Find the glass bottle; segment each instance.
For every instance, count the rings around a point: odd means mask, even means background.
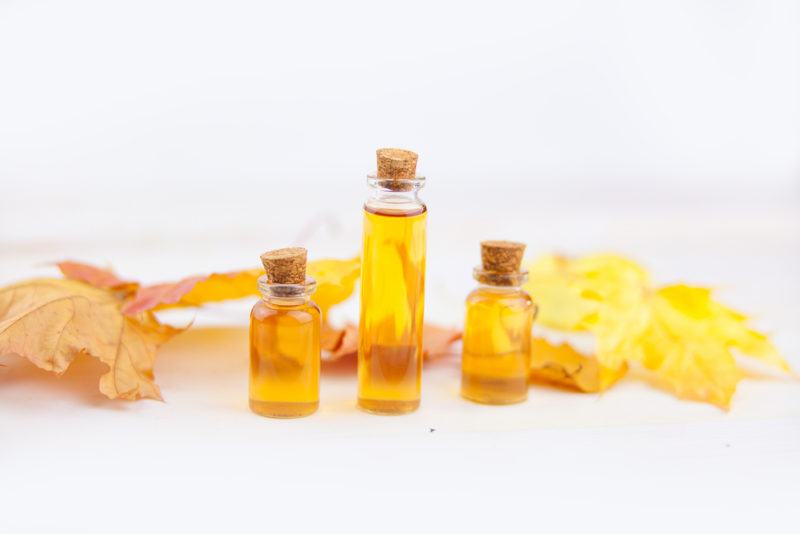
[[[483,266],[475,269],[473,275],[480,285],[470,293],[466,301],[466,317],[463,338],[461,396],[467,399],[484,404],[510,404],[527,400],[532,328],[537,308],[528,293],[521,287],[527,280],[527,272],[519,269],[525,245],[506,241],[486,241],[481,243]]]
[[[310,415],[318,409],[319,400],[320,348],[321,315],[319,308],[310,298],[316,287],[316,281],[305,276],[306,250],[301,248],[289,248],[268,252],[261,257],[267,273],[259,278],[258,283],[262,298],[252,308],[250,324],[250,353],[249,402],[251,410],[260,415],[279,418],[290,418]]]
[[[364,206],[358,363],[358,405],[368,412],[383,414],[401,414],[416,410],[420,403],[421,383],[427,208],[417,195],[426,179],[416,176],[417,155],[413,152],[397,149],[378,149],[378,172],[368,177],[369,195]]]

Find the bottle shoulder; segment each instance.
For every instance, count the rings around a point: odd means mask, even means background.
[[[389,203],[369,200],[363,204],[363,210],[368,214],[373,215],[391,217],[410,217],[423,216],[427,214],[427,205],[421,201],[404,203]]]
[[[256,321],[265,321],[272,317],[289,316],[300,322],[319,322],[321,319],[321,313],[320,309],[316,303],[310,300],[302,303],[290,305],[277,305],[263,299],[259,299],[254,305],[251,311],[251,320]]]
[[[528,292],[521,288],[494,288],[483,286],[479,286],[471,291],[467,297],[466,302],[468,306],[473,305],[477,305],[499,307],[511,307],[525,309],[532,309],[534,305],[533,301]]]

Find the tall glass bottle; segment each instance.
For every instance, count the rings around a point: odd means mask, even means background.
[[[260,277],[258,282],[262,297],[254,306],[251,313],[250,332],[250,407],[255,413],[269,417],[286,418],[300,417],[312,414],[317,410],[319,401],[320,348],[321,315],[318,306],[309,299],[316,286],[315,280],[305,275],[306,261],[306,250],[301,248],[288,248],[268,252],[261,256],[267,274]]]
[[[417,153],[400,149],[378,149],[378,172],[368,177],[369,195],[364,206],[358,365],[359,388],[358,403],[363,410],[381,414],[400,414],[414,411],[419,406],[421,390],[422,352],[427,208],[417,195],[424,184],[424,178],[416,176]]]
[[[519,270],[525,244],[504,241],[485,241],[481,243],[483,265],[473,271],[479,286],[469,294],[466,303],[466,316],[463,338],[461,395],[475,402],[490,404],[511,404],[527,400],[532,328],[537,308],[528,293],[520,287],[527,281],[527,272]]]

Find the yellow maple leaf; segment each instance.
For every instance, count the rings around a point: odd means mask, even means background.
[[[148,310],[159,310],[177,307],[196,307],[209,303],[242,298],[258,294],[257,279],[264,272],[259,269],[252,269],[227,273],[215,273],[188,277],[175,282],[158,284],[140,287],[134,297],[125,304],[122,311],[127,314],[133,314]]]
[[[342,260],[336,259],[325,259],[308,262],[307,273],[317,281],[317,289],[312,298],[320,309],[322,321],[321,338],[321,347],[332,354],[338,354],[342,349],[342,345],[354,336],[348,336],[347,327],[337,328],[332,326],[328,319],[330,309],[335,305],[345,301],[352,295],[360,275],[360,257]]]
[[[216,273],[188,277],[175,282],[164,283],[141,287],[133,298],[124,305],[124,313],[136,313],[151,309],[158,310],[177,307],[197,307],[209,303],[259,295],[257,280],[265,272],[261,269],[248,269],[226,273]],[[349,260],[325,259],[312,261],[307,264],[307,273],[317,281],[317,288],[313,298],[319,307],[324,321],[331,307],[347,299],[353,293],[355,284],[359,277],[360,262],[357,257]]]
[[[628,363],[637,362],[653,372],[656,382],[682,398],[705,401],[727,409],[742,374],[732,351],[753,357],[786,371],[790,368],[765,335],[749,327],[747,317],[714,301],[711,289],[679,285],[653,288],[645,269],[623,257],[606,254],[573,259],[556,256],[545,256],[530,265],[530,281],[526,287],[540,306],[540,321],[544,326],[567,331],[589,331],[596,337],[596,358],[599,365],[616,371]],[[571,364],[566,352],[550,351],[553,365]]]
[[[609,254],[582,257],[574,260],[558,255],[544,255],[529,265],[529,280],[525,287],[541,303],[548,303],[539,310],[538,321],[543,325],[562,330],[589,330],[598,320],[598,311],[601,306],[611,304],[622,307],[640,298],[642,289],[649,283],[648,273],[637,264],[625,258]]]
[[[734,351],[760,360],[788,372],[788,364],[764,335],[749,328],[746,317],[716,302],[708,288],[679,285],[663,286],[647,297],[643,309],[647,319],[640,322],[640,332],[623,345],[605,350],[620,352],[623,358],[640,361],[647,369],[654,371],[657,382],[682,398],[709,402],[727,409],[743,374],[736,361]]]
[[[149,398],[161,399],[160,391],[154,382],[153,366],[157,348],[180,330],[162,324],[149,312],[128,316],[121,312],[122,300],[119,293],[73,280],[53,279],[36,279],[0,288],[0,354],[24,357],[39,367],[59,374],[64,372],[79,353],[86,353],[99,359],[109,367],[109,371],[100,378],[100,391],[108,397],[126,399]]]
[[[309,262],[307,268],[307,273],[317,281],[317,288],[313,298],[321,310],[323,321],[327,321],[329,311],[331,307],[348,299],[353,293],[360,274],[360,257],[342,260],[336,259],[322,259]]]
[[[123,303],[122,310],[126,315],[134,315],[146,312],[181,307],[197,307],[205,304],[259,295],[257,280],[265,272],[261,269],[249,269],[224,273],[190,276],[177,281],[144,286],[132,282],[123,282],[112,271],[77,262],[62,262],[57,265],[66,277],[84,282],[96,287],[118,289],[124,283],[126,288],[132,287],[135,293]],[[323,322],[322,335],[322,346],[327,350],[336,350],[343,340],[345,332],[344,328],[333,328],[328,321],[329,310],[335,305],[347,300],[353,293],[360,274],[360,258],[356,257],[349,259],[325,259],[310,261],[307,266],[307,273],[317,281],[317,288],[313,298],[320,308]]]

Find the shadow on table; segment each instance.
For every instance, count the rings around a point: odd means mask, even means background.
[[[186,396],[208,404],[234,404],[239,408],[247,409],[248,332],[246,328],[192,328],[177,336],[159,349],[155,365],[155,380],[166,402]],[[122,410],[133,405],[130,401],[107,399],[98,389],[100,377],[108,371],[108,367],[97,359],[80,353],[63,374],[59,375],[40,369],[26,359],[11,356],[0,358],[0,389],[23,401],[27,407],[55,402],[61,399],[75,401],[91,406]]]
[[[26,359],[15,357],[5,357],[1,360],[0,375],[0,389],[11,394],[16,398],[24,400],[27,407],[33,407],[38,404],[56,402],[60,399],[71,399],[87,405],[119,410],[125,409],[127,402],[107,399],[99,390],[98,386],[101,375],[108,371],[107,367],[98,360],[89,356],[80,354],[73,361],[69,368],[61,375],[42,370]]]
[[[243,412],[248,410],[247,402],[249,357],[248,328],[222,327],[194,327],[178,335],[160,348],[155,362],[155,380],[160,389],[165,402],[190,402],[204,405],[212,409],[230,409]],[[128,401],[107,399],[98,389],[100,377],[109,369],[98,360],[86,355],[79,355],[63,375],[57,375],[40,369],[25,359],[12,357],[3,358],[0,363],[0,388],[18,398],[26,400],[26,405],[34,406],[30,400],[46,405],[62,400],[76,401],[87,405],[124,411],[136,403]],[[357,374],[357,360],[355,356],[347,356],[335,361],[322,361],[322,380],[335,382],[352,381],[354,388]],[[454,365],[451,358],[427,364],[442,365]]]

